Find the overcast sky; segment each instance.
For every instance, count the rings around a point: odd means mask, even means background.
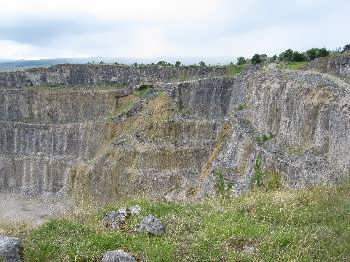
[[[214,56],[250,56],[255,53],[275,54],[288,48],[303,50],[313,47],[321,47],[336,48],[350,42],[350,0],[199,0],[30,0],[0,0],[0,59],[20,59],[97,56],[108,57],[163,57]]]

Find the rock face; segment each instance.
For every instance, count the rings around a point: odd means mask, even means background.
[[[20,262],[22,261],[21,257],[22,249],[20,241],[18,238],[3,236],[0,235],[0,260],[6,262]]]
[[[350,148],[350,88],[347,80],[350,76],[348,56],[343,55],[339,58],[331,57],[323,62],[329,66],[324,67],[320,64],[309,66],[315,71],[294,71],[271,69],[251,69],[235,77],[224,77],[224,68],[218,67],[133,67],[105,65],[63,65],[50,68],[0,74],[0,191],[20,192],[32,195],[49,192],[66,194],[75,198],[88,198],[106,202],[121,197],[139,195],[168,200],[182,200],[214,193],[217,174],[221,174],[228,189],[232,184],[232,193],[238,193],[248,190],[254,177],[256,161],[260,158],[262,173],[275,175],[285,186],[296,187],[324,183],[336,183],[349,176],[350,162],[349,152]],[[168,81],[184,78],[202,78],[177,82]]]
[[[156,66],[134,67],[111,65],[61,65],[43,69],[32,69],[27,71],[4,73],[0,73],[0,192],[19,192],[30,196],[47,193],[65,193],[68,179],[74,183],[70,178],[71,169],[79,163],[93,159],[95,155],[109,139],[111,116],[118,116],[129,110],[128,97],[124,103],[123,98],[130,96],[134,85],[162,80],[166,81],[183,77],[200,77],[225,73],[225,68],[221,67],[212,68],[206,67],[160,67]]]
[[[135,258],[130,255],[122,250],[116,250],[114,251],[109,251],[103,256],[102,261],[103,262],[136,262]]]
[[[324,73],[328,73],[336,76],[341,78],[347,82],[350,83],[350,53],[349,51],[345,53],[329,57],[328,57],[316,59],[313,61],[308,65],[308,69],[315,70]]]
[[[138,67],[119,65],[93,65],[89,64],[77,65],[59,65],[48,68],[31,69],[26,71],[10,72],[0,74],[0,86],[8,89],[36,86],[46,86],[50,85],[61,86],[81,86],[93,88],[97,84],[119,84],[136,85],[140,83],[146,82],[170,81],[175,79],[188,78],[198,78],[210,76],[224,75],[227,70],[223,67],[200,67],[196,66],[174,67],[163,67],[155,65],[139,66]]]

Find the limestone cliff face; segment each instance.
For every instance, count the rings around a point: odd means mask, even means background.
[[[276,174],[285,186],[295,187],[323,183],[335,183],[349,176],[350,164],[349,152],[350,148],[350,86],[343,80],[329,75],[315,72],[262,69],[251,69],[235,77],[225,77],[219,69],[192,68],[188,69],[168,68],[164,71],[153,71],[154,67],[139,69],[128,67],[87,65],[54,67],[49,69],[0,75],[3,86],[0,93],[1,106],[0,139],[0,190],[30,193],[61,192],[77,198],[88,197],[104,201],[132,195],[143,195],[171,200],[187,199],[214,193],[217,173],[222,174],[226,185],[233,184],[232,193],[239,193],[249,189],[255,174],[256,159],[261,159],[263,172]],[[129,88],[99,88],[96,83],[113,82],[128,83]],[[165,83],[182,74],[195,77],[206,76],[200,79]],[[34,87],[52,82],[66,84],[66,88],[55,89]],[[34,86],[29,88],[22,85],[29,79]],[[138,86],[152,81],[153,87]],[[350,75],[345,73],[343,79]]]
[[[59,65],[46,68],[31,69],[26,71],[10,72],[0,74],[0,86],[3,88],[19,88],[31,86],[46,86],[50,85],[73,86],[83,86],[86,88],[93,88],[95,85],[108,83],[133,85],[145,82],[149,82],[168,81],[177,79],[198,78],[210,76],[223,75],[226,71],[225,67],[209,67],[187,66],[183,67],[151,66],[150,65],[137,67],[120,65],[94,65],[90,64],[76,65]]]
[[[232,182],[237,192],[248,190],[254,171],[254,167],[257,157],[261,156],[265,172],[277,172],[281,177],[285,185],[295,187],[323,183],[327,184],[337,182],[344,178],[349,176],[350,160],[348,153],[350,146],[350,134],[348,130],[350,122],[349,106],[350,102],[350,86],[344,82],[338,81],[334,82],[332,77],[310,72],[290,71],[275,71],[271,72],[260,72],[250,77],[247,83],[246,89],[247,95],[244,109],[236,112],[230,120],[233,127],[233,131],[214,163],[212,174],[218,169],[223,171],[227,180]],[[263,136],[269,138],[264,141]]]
[[[330,57],[320,58],[313,61],[308,65],[308,69],[319,71],[319,72],[331,74],[341,78],[347,82],[350,83],[350,52],[347,52],[347,53],[335,55]]]
[[[225,73],[225,67],[172,67],[144,66],[134,67],[114,65],[59,65],[48,68],[33,69],[26,71],[13,72],[0,74],[0,191],[13,192],[19,192],[31,195],[50,193],[64,193],[71,174],[71,169],[82,161],[87,161],[99,156],[99,151],[103,149],[104,145],[109,143],[110,127],[113,117],[127,117],[126,113],[133,108],[134,101],[128,101],[134,87],[140,84],[161,81],[169,81],[181,78],[197,78],[212,75],[220,75]]]

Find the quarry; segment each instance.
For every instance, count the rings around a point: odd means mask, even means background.
[[[62,65],[11,72],[0,73],[0,223],[28,223],[32,225],[39,225],[83,204],[103,205],[127,199],[144,198],[171,203],[196,202],[222,193],[234,198],[250,191],[260,184],[291,189],[301,189],[313,186],[342,184],[349,178],[350,162],[350,54],[347,53],[314,60],[298,71],[272,66],[247,65],[239,74],[229,74],[227,66],[169,66],[147,65],[131,66],[107,64]]]

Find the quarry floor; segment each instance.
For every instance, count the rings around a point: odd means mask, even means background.
[[[18,194],[12,194],[0,193],[0,229],[2,224],[22,224],[33,225],[33,226],[41,224],[45,222],[49,219],[63,214],[67,209],[68,205],[64,201],[60,200],[51,196],[47,196],[39,198],[33,199],[24,197]]]

